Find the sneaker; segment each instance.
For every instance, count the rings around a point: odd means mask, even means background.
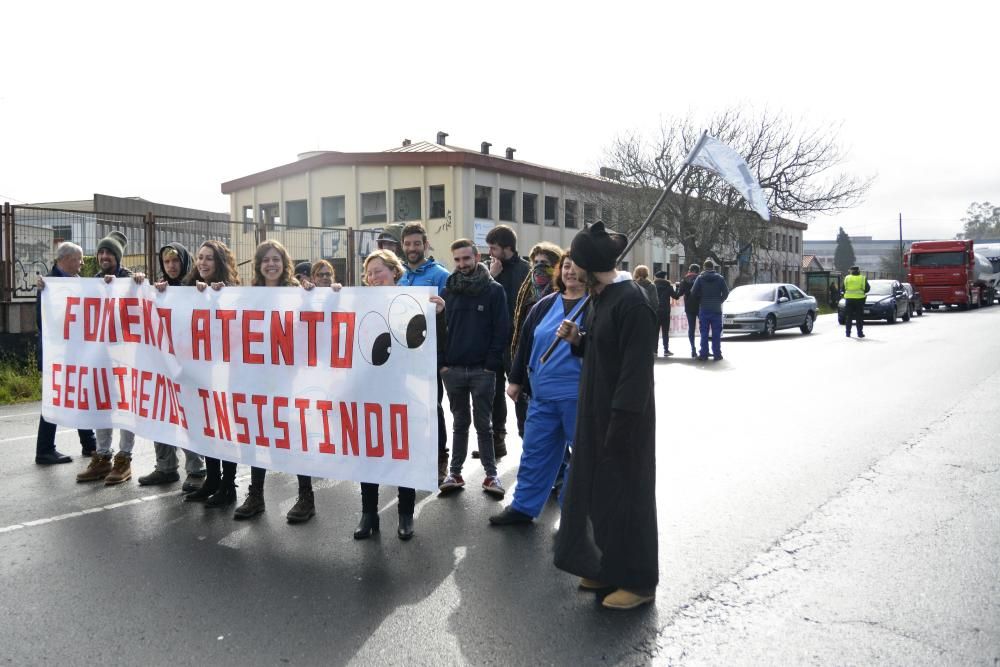
[[[152,486],[173,483],[179,481],[179,475],[176,471],[170,472],[164,472],[159,470],[155,470],[149,474],[138,478],[137,481],[140,486]]]
[[[666,352],[665,350],[664,356],[667,357],[674,356],[674,353],[667,350]]]
[[[488,476],[483,480],[482,487],[484,491],[498,498],[503,498],[505,494],[505,491],[500,482],[499,478],[496,476]]]
[[[461,475],[454,473],[450,473],[439,486],[439,490],[443,493],[464,487],[465,483]]]
[[[857,337],[860,338],[865,338],[865,334],[863,333],[858,333]]]
[[[448,476],[448,466],[449,462],[447,458],[439,459],[438,468],[438,482],[439,486],[443,483],[444,479]]]
[[[119,451],[113,459],[112,470],[104,479],[106,485],[115,485],[124,483],[131,479],[131,457]]]
[[[87,482],[103,480],[112,470],[112,463],[110,455],[106,455],[94,454],[91,458],[90,462],[85,471],[77,475],[77,482]]]

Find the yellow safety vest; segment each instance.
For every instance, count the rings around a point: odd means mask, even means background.
[[[865,284],[866,280],[865,276],[849,274],[844,279],[844,285],[845,289],[844,296],[845,299],[865,299]]]

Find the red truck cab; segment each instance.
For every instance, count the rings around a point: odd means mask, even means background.
[[[942,241],[920,241],[912,243],[909,251],[904,256],[904,264],[907,268],[908,280],[922,295],[924,304],[931,308],[954,305],[961,309],[989,304],[993,297],[993,285],[983,281],[982,271],[977,262],[973,240],[946,240]]]

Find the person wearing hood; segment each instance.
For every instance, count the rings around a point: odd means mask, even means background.
[[[440,373],[448,396],[453,418],[453,443],[450,471],[438,488],[444,493],[466,486],[461,473],[466,458],[470,425],[474,421],[481,461],[486,474],[482,487],[485,492],[500,498],[505,494],[497,474],[490,420],[495,385],[503,376],[503,355],[509,340],[510,319],[504,290],[492,277],[488,269],[478,261],[478,249],[471,240],[462,238],[452,243],[451,248],[456,269],[449,277],[444,295],[448,336]]]
[[[112,460],[112,449],[113,429],[96,429],[97,447],[86,470],[77,475],[77,482],[104,481],[107,486],[121,484],[131,479],[131,462],[134,443],[134,433],[125,429],[119,429],[119,451]],[[122,232],[115,230],[98,242],[96,256],[99,271],[95,276],[110,284],[115,278],[132,278],[133,273],[122,265],[122,259],[128,240]]]
[[[653,358],[648,354],[657,336],[656,313],[643,292],[627,273],[615,272],[616,261],[628,243],[624,235],[608,231],[600,221],[576,234],[571,245],[570,256],[577,269],[577,278],[590,289],[589,311],[583,329],[570,319],[563,320],[555,334],[571,344],[573,353],[583,358],[578,397],[572,461],[566,483],[559,529],[555,537],[554,560],[556,567],[580,577],[579,587],[584,591],[602,592],[613,591],[601,600],[604,607],[619,610],[635,608],[653,601],[659,573],[655,457],[655,432],[656,416],[653,385]]]
[[[665,357],[673,356],[673,353],[669,351],[669,335],[671,303],[672,299],[677,298],[677,293],[674,287],[667,279],[667,275],[666,271],[659,271],[655,275],[654,285],[657,291],[657,307],[656,307],[659,330],[662,338],[663,348]]]
[[[700,305],[697,297],[692,294],[692,289],[695,281],[699,275],[701,268],[698,264],[691,264],[688,271],[685,275],[676,294],[677,299],[684,299],[684,307],[688,325],[688,336],[690,344],[692,358],[697,358],[698,354],[695,345],[695,334],[697,327],[697,319]]]
[[[544,297],[553,292],[553,284],[557,266],[564,253],[560,247],[552,243],[543,241],[533,246],[528,256],[531,262],[531,272],[522,284],[518,292],[513,313],[511,342],[508,351],[509,358],[512,360],[511,369],[524,326],[530,310]],[[523,439],[528,407],[526,392],[514,400],[519,437]]]
[[[185,246],[178,242],[173,242],[162,247],[158,254],[161,276],[160,282],[170,286],[182,286],[192,267],[191,256]],[[150,486],[168,484],[179,481],[177,448],[169,444],[154,441],[156,460],[154,471],[137,479],[140,486]],[[204,458],[195,452],[184,449],[186,477],[181,490],[188,494],[200,488],[206,474]]]
[[[715,263],[707,258],[703,263],[704,271],[694,282],[691,292],[699,301],[700,350],[698,356],[699,360],[707,360],[709,335],[711,334],[712,350],[713,358],[717,361],[722,360],[721,345],[722,321],[722,304],[728,296],[729,290],[724,278],[715,271]]]
[[[501,285],[505,292],[508,315],[508,326],[513,321],[518,292],[531,272],[531,266],[517,254],[517,236],[513,229],[506,225],[497,225],[488,232],[485,238],[491,259],[489,271],[494,280]],[[506,428],[507,416],[506,375],[511,365],[511,356],[508,350],[511,342],[509,336],[504,345],[503,367],[498,371],[492,410],[492,423],[494,451],[495,457],[499,459],[506,455]],[[473,451],[473,458],[478,457],[478,451]],[[513,335],[509,328],[508,336]]]
[[[385,226],[376,238],[376,245],[377,249],[383,249],[391,251],[402,260],[406,260],[402,248],[402,235],[403,225],[399,223],[394,223]]]
[[[401,240],[405,263],[405,272],[398,282],[398,286],[432,286],[437,288],[439,297],[444,291],[450,274],[448,270],[427,253],[429,247],[426,230],[420,222],[410,222],[401,230]],[[442,403],[444,391],[440,373],[438,373],[437,381],[438,395],[437,405],[438,427],[438,483],[440,484],[447,475],[449,452],[447,446],[447,430]],[[439,331],[438,336],[445,335]]]

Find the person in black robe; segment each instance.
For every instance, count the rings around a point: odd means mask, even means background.
[[[616,260],[628,241],[622,234],[609,233],[600,221],[575,236],[569,254],[592,293],[585,335],[570,319],[563,322],[557,335],[573,344],[575,353],[583,356],[573,457],[566,488],[560,526],[555,539],[555,566],[580,577],[583,590],[612,591],[601,603],[609,609],[631,609],[652,601],[658,581],[658,540],[655,495],[655,412],[653,386],[653,358],[648,354],[657,337],[656,313],[643,292],[627,275],[615,271]]]

